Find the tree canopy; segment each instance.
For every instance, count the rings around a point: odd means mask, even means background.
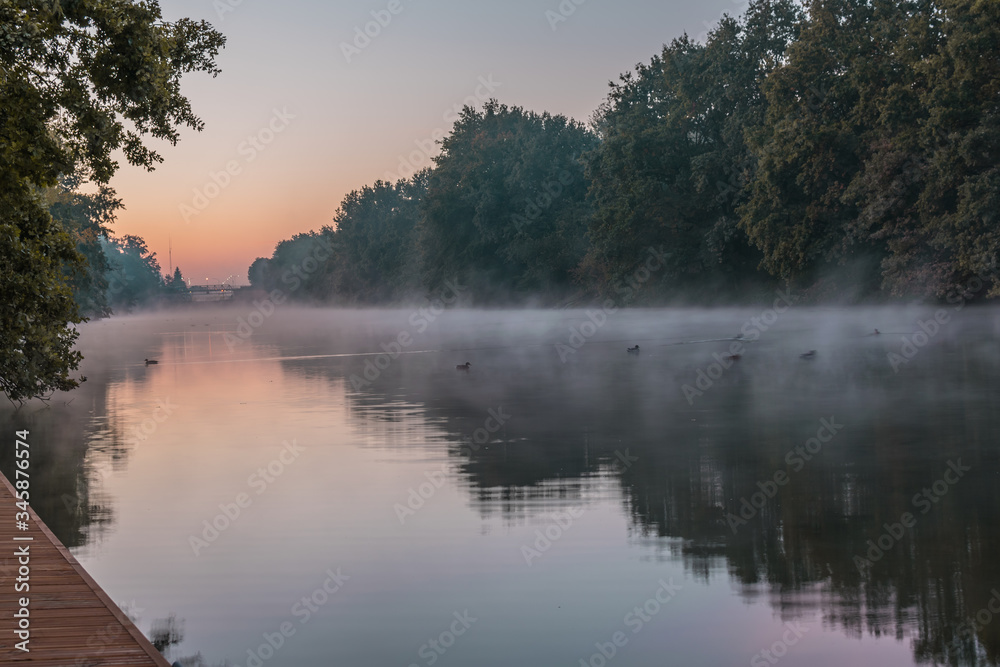
[[[207,23],[187,20],[164,22],[157,1],[91,0],[80,2],[7,1],[0,3],[0,211],[0,293],[5,295],[0,307],[0,388],[13,402],[77,386],[72,376],[81,357],[71,350],[78,334],[73,326],[83,319],[72,290],[85,288],[86,274],[97,271],[76,241],[93,250],[99,230],[85,224],[73,226],[70,212],[56,220],[49,211],[46,192],[71,175],[105,186],[118,167],[112,155],[120,149],[130,163],[151,169],[163,158],[144,144],[145,137],[176,143],[180,126],[201,130],[202,124],[179,89],[183,74],[198,71],[216,74],[215,58],[225,39]],[[100,312],[104,306],[95,298],[91,309]],[[69,206],[89,206],[88,202],[77,201]]]
[[[745,137],[763,123],[768,104],[760,89],[761,81],[778,67],[797,32],[800,16],[793,1],[781,1],[753,4],[741,21],[726,16],[701,45],[683,36],[664,48],[662,53],[612,85],[608,101],[595,118],[603,141],[587,159],[596,211],[590,223],[591,247],[588,258],[593,277],[604,284],[621,281],[648,246],[663,246],[669,264],[656,276],[660,291],[720,284],[730,290],[756,276],[760,255],[739,227],[738,206],[744,201],[747,183],[755,176],[756,164]]]
[[[462,296],[474,304],[543,299],[552,302],[619,293],[651,248],[664,260],[641,295],[650,304],[683,296],[698,301],[745,298],[785,284],[814,299],[942,298],[959,291],[977,298],[999,297],[997,216],[1000,192],[1000,4],[984,0],[752,0],[742,16],[723,18],[702,43],[683,35],[615,82],[588,126],[564,116],[488,101],[483,108],[463,108],[429,169],[394,183],[379,181],[345,196],[330,226],[279,242],[272,257],[256,259],[248,273],[253,285],[303,300],[360,304],[390,303],[432,293],[452,280],[468,288]],[[183,292],[183,279],[162,276],[155,256],[138,237],[114,238],[109,227],[121,203],[108,185],[119,149],[130,163],[152,169],[162,158],[145,140],[177,141],[180,127],[202,128],[179,86],[185,72],[217,73],[215,58],[225,39],[204,21],[164,22],[156,1],[98,0],[64,3],[0,2],[0,293],[0,387],[13,401],[76,385],[75,324],[168,291]],[[986,289],[966,293],[978,280]]]
[[[443,144],[428,178],[420,240],[426,284],[433,290],[451,278],[469,284],[480,296],[503,298],[511,295],[569,288],[573,272],[586,251],[585,234],[590,211],[586,200],[587,184],[581,160],[583,154],[597,145],[595,135],[580,124],[560,115],[538,114],[491,101],[480,111],[466,107]]]
[[[855,267],[846,280],[850,286],[908,296],[940,296],[967,283],[975,276],[992,279],[997,267],[997,235],[994,223],[997,197],[998,133],[996,98],[1000,80],[998,4],[971,0],[814,0],[806,4],[808,16],[784,63],[762,84],[769,106],[766,121],[753,135],[752,146],[760,165],[740,222],[764,257],[763,266],[775,275],[804,284],[814,283],[834,265]]]
[[[683,35],[615,82],[588,127],[561,116],[489,102],[481,109],[464,108],[429,171],[413,183],[376,183],[345,198],[330,235],[345,242],[333,260],[336,286],[316,291],[348,301],[393,301],[411,288],[414,294],[432,291],[451,278],[467,285],[473,303],[548,297],[550,301],[574,292],[617,294],[652,247],[666,260],[641,295],[650,304],[680,297],[695,301],[746,298],[785,284],[814,299],[943,298],[980,281],[989,286],[974,297],[1000,296],[996,277],[1000,237],[995,223],[1000,197],[1000,3],[969,0],[754,0],[741,17],[724,17],[701,44]],[[394,204],[400,187],[408,193],[405,208]]]

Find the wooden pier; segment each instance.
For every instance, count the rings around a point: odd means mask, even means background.
[[[29,509],[28,530],[20,530],[17,525],[14,489],[6,478],[0,473],[0,617],[0,665],[20,663],[45,667],[170,667],[170,665],[36,515],[34,511]],[[29,599],[27,609],[30,636],[26,652],[16,647],[22,640],[17,636],[21,597]],[[28,592],[17,592],[20,563],[25,557],[17,554],[28,546]]]

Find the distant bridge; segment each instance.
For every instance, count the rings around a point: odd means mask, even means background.
[[[232,299],[236,288],[231,285],[225,284],[216,284],[212,285],[192,285],[187,288],[192,301],[219,301]]]
[[[232,292],[236,289],[232,286],[227,284],[218,284],[216,285],[192,285],[188,287],[189,292],[194,294],[201,293]]]

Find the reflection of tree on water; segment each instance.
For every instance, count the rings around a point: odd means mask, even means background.
[[[708,576],[712,563],[724,563],[747,595],[766,595],[776,608],[794,617],[805,605],[823,609],[825,620],[841,627],[850,634],[912,636],[917,657],[943,652],[956,638],[962,640],[959,624],[985,606],[984,595],[1000,582],[996,566],[983,558],[983,554],[997,554],[1000,546],[992,529],[1000,518],[992,479],[971,474],[925,515],[912,506],[912,496],[940,477],[948,456],[975,459],[975,451],[965,447],[935,454],[932,460],[904,461],[906,444],[928,437],[940,443],[946,433],[913,433],[913,427],[883,424],[876,431],[845,433],[820,464],[804,468],[753,516],[732,530],[725,515],[739,512],[741,498],[751,498],[781,465],[786,443],[774,446],[772,455],[751,461],[741,449],[714,443],[695,451],[642,450],[651,466],[633,468],[623,478],[634,520],[652,534],[683,538],[682,555],[692,568]],[[866,557],[871,544],[886,532],[885,523],[895,526],[905,511],[915,514],[917,523],[884,553],[872,552],[879,559],[860,573],[854,557]],[[1000,615],[997,624],[984,628],[977,636],[988,648],[1000,629]],[[876,439],[881,437],[883,460],[862,464]],[[969,637],[956,644],[965,657],[954,664],[976,664],[968,659]],[[996,662],[996,651],[989,654],[989,662]]]
[[[34,402],[17,411],[0,408],[0,429],[9,434],[20,429],[30,431],[31,505],[60,541],[70,549],[97,543],[115,521],[110,499],[102,492],[102,481],[105,475],[124,466],[132,445],[115,405],[116,389],[123,379],[110,377],[99,364],[92,369],[88,369],[89,380],[71,394],[59,394],[46,405]],[[14,461],[13,448],[1,448],[0,453],[0,469],[9,477],[13,477]],[[128,382],[144,382],[141,376]]]
[[[171,613],[165,618],[152,620],[149,636],[150,641],[154,647],[169,660],[173,660],[172,664],[182,667],[227,667],[231,664],[225,661],[218,663],[211,664],[205,661],[200,652],[190,656],[182,657],[175,657],[176,649],[184,640],[185,634],[185,622],[183,618],[179,619],[175,614]]]
[[[178,620],[175,614],[170,614],[167,618],[157,619],[152,622],[149,637],[152,644],[156,650],[168,656],[170,647],[180,644],[183,640],[184,636],[184,619]]]
[[[133,383],[144,383],[146,375],[113,378],[101,372],[105,366],[95,364],[99,372],[90,372],[88,381],[69,395],[59,395],[46,406],[32,403],[17,411],[0,411],[0,429],[8,433],[25,429],[30,432],[31,454],[31,506],[67,548],[80,548],[100,542],[105,531],[113,525],[114,515],[110,500],[102,490],[102,480],[108,474],[125,466],[135,440],[127,431],[116,404],[120,391],[134,389]],[[171,614],[166,618],[153,620],[148,635],[153,646],[166,656],[184,640],[184,621]],[[13,448],[3,448],[0,452],[0,467],[6,475],[12,476],[14,467]],[[186,667],[210,667],[199,654],[176,659]],[[127,604],[122,609],[136,625],[142,625],[142,618]]]
[[[6,412],[0,415],[0,423],[5,432],[24,429],[30,430],[31,456],[31,505],[62,543],[69,548],[80,547],[99,539],[104,530],[113,523],[113,512],[108,500],[101,491],[100,480],[94,475],[88,460],[86,417],[88,410],[83,408],[84,402],[78,399],[69,405],[54,405],[39,411],[28,405],[16,414]],[[5,448],[0,456],[0,465],[6,475],[11,476],[14,465],[13,451]],[[59,412],[58,417],[53,418],[52,412]]]
[[[543,372],[522,372],[480,357],[478,384],[435,370],[432,360],[414,358],[394,369],[385,386],[408,389],[392,399],[426,405],[425,417],[449,433],[451,458],[483,516],[498,511],[514,523],[559,504],[579,504],[593,478],[612,472],[618,480],[637,543],[673,550],[704,581],[725,569],[748,599],[764,597],[789,620],[814,610],[847,634],[909,638],[918,661],[960,665],[997,664],[1000,659],[1000,614],[991,613],[990,623],[968,623],[1000,588],[1000,490],[997,481],[1000,418],[986,398],[996,391],[996,361],[955,359],[963,351],[946,348],[941,358],[926,350],[920,369],[903,378],[890,373],[882,354],[865,354],[822,378],[813,367],[792,367],[784,376],[762,380],[743,365],[732,370],[692,408],[683,400],[678,384],[693,373],[643,360],[653,371],[628,378],[616,360],[593,370],[599,381],[579,381],[578,372],[539,358],[524,368],[542,366]],[[786,454],[816,434],[820,419],[834,416],[846,426],[798,471],[787,465]],[[728,519],[780,469],[790,478],[734,531]],[[486,447],[470,448],[467,440],[491,409],[501,404],[513,417]],[[973,469],[934,503],[914,504],[914,495],[933,484],[958,459]],[[872,565],[860,572],[857,562],[906,511],[916,520]],[[387,401],[377,383],[354,394],[351,406],[369,418],[384,413]],[[639,462],[627,468],[615,468],[615,452],[626,446]],[[509,369],[484,377],[489,367]]]

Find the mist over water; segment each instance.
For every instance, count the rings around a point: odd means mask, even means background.
[[[28,427],[33,436],[33,505],[113,598],[134,607],[143,631],[173,614],[183,622],[183,639],[169,651],[171,661],[200,652],[205,664],[326,665],[700,665],[995,664],[1000,660],[1000,522],[999,310],[954,304],[937,307],[806,308],[506,310],[330,310],[284,306],[256,317],[250,303],[159,312],[87,323],[80,330],[86,382],[78,391],[0,414],[5,432]],[[5,474],[14,467],[9,451],[0,460]]]

